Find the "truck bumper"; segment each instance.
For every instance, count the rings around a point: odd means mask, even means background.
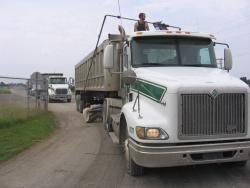
[[[130,155],[136,164],[145,167],[161,167],[180,166],[202,164],[215,163],[232,162],[248,160],[250,156],[250,141],[242,141],[226,143],[204,144],[194,145],[196,144],[190,145],[166,146],[144,146],[135,142],[135,141],[129,138],[129,145]]]
[[[71,95],[52,95],[48,97],[51,99],[49,100],[57,100],[64,101],[68,99],[71,99]]]

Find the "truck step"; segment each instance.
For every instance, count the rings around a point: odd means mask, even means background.
[[[119,141],[117,137],[114,132],[109,132],[109,134],[113,143],[115,144],[119,144]]]
[[[114,124],[119,124],[120,122],[120,118],[121,114],[119,113],[117,114],[111,114],[110,116],[112,120],[112,122],[116,123]]]

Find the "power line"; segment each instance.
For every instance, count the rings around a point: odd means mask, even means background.
[[[250,55],[250,52],[245,52],[247,53],[243,53],[235,55],[235,57],[240,57]]]
[[[220,39],[222,39],[235,38],[235,37],[239,38],[240,35],[240,37],[249,36],[250,34],[250,32],[243,32],[239,33],[237,32],[233,32],[235,33],[231,33],[228,35],[221,35]]]
[[[2,79],[10,79],[17,80],[15,79],[22,80],[31,80],[28,78],[15,77],[1,76],[0,77]]]

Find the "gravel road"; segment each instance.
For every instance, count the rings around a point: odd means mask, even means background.
[[[10,160],[6,162],[0,163],[0,188],[90,188],[94,187],[107,188],[128,188],[132,187],[139,188],[155,188],[160,187],[181,188],[185,187],[200,188],[246,188],[250,187],[250,163],[245,167],[235,167],[228,165],[205,165],[193,167],[180,167],[156,169],[147,169],[145,176],[141,177],[130,177],[126,172],[124,159],[117,144],[114,144],[107,133],[105,133],[100,123],[84,124],[82,120],[81,114],[76,112],[74,103],[51,103],[48,108],[56,114],[58,122],[58,128],[50,138],[36,144],[32,148],[25,151]]]

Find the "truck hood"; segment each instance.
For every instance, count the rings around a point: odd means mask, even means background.
[[[138,78],[144,80],[167,87],[167,93],[177,93],[180,88],[184,88],[188,87],[192,88],[209,87],[219,88],[223,87],[223,88],[227,87],[234,88],[238,87],[240,88],[249,89],[248,85],[239,79],[232,76],[230,74],[223,70],[216,68],[192,67],[142,67],[134,69],[136,73]]]

